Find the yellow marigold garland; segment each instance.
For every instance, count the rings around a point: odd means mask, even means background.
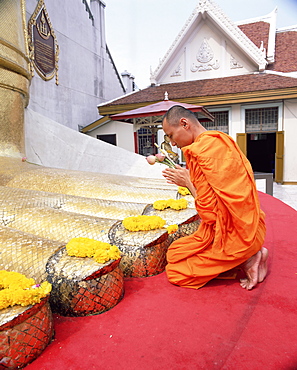
[[[138,216],[134,216],[125,218],[122,222],[123,225],[127,230],[132,231],[147,231],[156,229],[161,228],[165,225],[166,221],[161,218],[162,217],[156,216],[140,215]]]
[[[169,200],[158,200],[153,203],[153,208],[157,210],[163,210],[167,208],[169,208],[168,201]]]
[[[186,195],[191,195],[191,193],[188,188],[179,186],[178,189],[178,193],[185,196]]]
[[[78,257],[88,257],[92,258],[93,257],[96,262],[102,264],[106,263],[110,260],[116,260],[120,258],[121,254],[117,246],[104,242],[88,238],[78,237],[80,238],[73,238],[67,243],[66,248],[68,255]]]
[[[172,224],[174,225],[169,225],[167,228],[167,230],[168,234],[172,234],[176,232],[178,229],[178,225],[176,224]]]
[[[121,255],[120,251],[117,246],[108,244],[109,243],[104,243],[108,245],[108,248],[101,250],[103,249],[98,249],[95,253],[93,258],[94,258],[97,263],[104,263],[110,260],[116,260],[120,258],[122,256]]]
[[[153,208],[157,210],[163,210],[167,208],[171,208],[175,210],[177,210],[186,209],[188,205],[188,201],[186,199],[182,198],[181,199],[173,200],[175,199],[162,200],[158,200],[153,203]]]
[[[41,284],[35,284],[35,280],[31,278],[27,278],[22,274],[12,271],[0,270],[0,310],[12,306],[17,305],[26,306],[35,304],[40,302],[42,298],[49,294],[52,288],[50,283],[46,281]]]
[[[147,231],[161,228],[166,227],[168,233],[171,234],[175,233],[178,229],[178,225],[175,224],[173,225],[166,226],[166,221],[160,217],[156,216],[141,215],[139,216],[128,217],[123,220],[122,223],[125,228],[130,231]]]
[[[188,205],[188,201],[186,199],[182,198],[177,200],[170,199],[169,202],[170,208],[177,210],[186,209]]]

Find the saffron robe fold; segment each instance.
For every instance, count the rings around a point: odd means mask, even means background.
[[[193,144],[183,148],[184,153],[191,180],[196,189],[195,206],[202,221],[196,232],[189,236],[183,237],[172,243],[168,250],[166,272],[170,282],[177,285],[193,288],[199,288],[218,275],[239,265],[245,261],[260,250],[263,244],[266,230],[265,223],[265,215],[260,206],[252,169],[250,163],[230,136],[218,131],[205,131],[197,137]]]

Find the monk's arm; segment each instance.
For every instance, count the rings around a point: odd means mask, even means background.
[[[175,168],[166,168],[162,173],[163,175],[166,179],[168,183],[175,184],[175,185],[188,188],[191,193],[195,199],[196,194],[196,190],[193,184],[190,179],[189,171],[185,168],[178,165],[176,165]]]

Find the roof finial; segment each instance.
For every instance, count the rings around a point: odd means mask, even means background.
[[[168,97],[168,92],[166,91],[164,95],[164,100],[169,100]]]

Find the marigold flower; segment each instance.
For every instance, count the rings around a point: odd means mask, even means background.
[[[153,203],[153,208],[157,210],[163,210],[167,208],[169,208],[168,201],[166,200],[158,200]]]
[[[88,238],[78,237],[80,238],[73,238],[67,243],[66,248],[68,255],[78,257],[88,257],[92,258],[98,263],[103,264],[111,260],[115,260],[120,259],[121,255],[120,251],[117,246],[104,242]]]
[[[123,225],[127,230],[132,231],[147,231],[156,229],[161,228],[165,225],[166,221],[161,218],[162,217],[156,216],[140,215],[138,216],[134,216],[125,218],[122,222]]]
[[[42,298],[49,294],[52,288],[51,284],[47,281],[40,284],[35,284],[35,280],[31,278],[28,278],[24,275],[19,273],[2,270],[0,273],[0,310],[6,308],[10,306],[18,305],[25,306],[31,305],[40,302]]]
[[[157,210],[163,210],[167,208],[170,208],[176,210],[186,209],[188,205],[188,201],[186,199],[182,198],[177,200],[173,199],[163,200],[158,200],[153,203],[153,208]]]
[[[108,251],[104,249],[100,249],[96,251],[94,255],[94,258],[97,263],[103,264],[109,260]]]
[[[190,195],[191,193],[188,188],[179,186],[178,189],[178,193],[182,195]]]
[[[169,207],[175,210],[187,209],[188,201],[186,199],[182,198],[177,200],[171,199],[168,200]]]
[[[34,286],[35,282],[33,278],[29,278],[29,279],[24,275],[17,272],[11,271],[1,270],[0,273],[0,289],[11,288],[16,288],[25,289],[30,288],[33,284]]]
[[[178,229],[178,225],[176,224],[172,224],[174,225],[169,225],[167,228],[167,230],[168,234],[172,234],[176,232]]]
[[[92,239],[80,237],[78,238],[74,238],[69,241],[66,246],[66,249],[69,256],[84,257],[93,257],[95,251],[96,245],[97,243],[98,245],[98,241]]]
[[[119,259],[121,256],[121,255],[120,251],[118,247],[114,245],[111,245],[109,249],[109,258],[115,260]]]

